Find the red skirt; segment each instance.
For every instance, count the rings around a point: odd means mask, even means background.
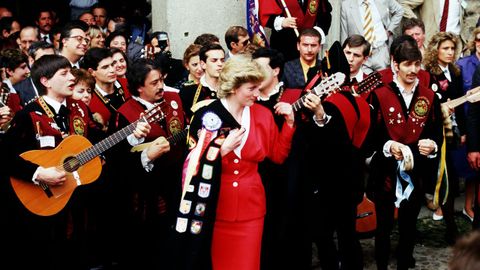
[[[215,221],[212,247],[212,252],[213,270],[260,270],[260,263],[261,245],[264,221],[263,216],[262,218],[246,221],[239,221],[233,222],[217,220]]]

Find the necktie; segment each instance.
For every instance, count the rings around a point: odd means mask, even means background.
[[[374,28],[372,14],[370,7],[370,6],[367,0],[363,0],[363,4],[365,8],[364,22],[363,27],[364,25],[364,36],[367,41],[371,44],[373,45],[373,43],[375,39],[374,32]]]
[[[445,32],[446,31],[446,27],[448,18],[449,4],[449,0],[445,0],[443,10],[441,19],[440,24],[440,30],[441,32]]]
[[[67,108],[63,105],[62,104],[59,111],[55,116],[55,121],[61,130],[62,131],[66,133],[68,133],[68,117],[69,113]]]
[[[47,38],[48,39],[46,35],[43,36],[43,41],[47,42]]]

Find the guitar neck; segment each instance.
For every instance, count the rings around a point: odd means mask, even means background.
[[[443,104],[452,109],[461,105],[468,101],[468,100],[467,96],[463,96],[458,98],[457,98],[443,103]]]
[[[187,128],[186,128],[179,132],[178,132],[167,138],[167,141],[171,144],[169,145],[173,145],[179,142],[185,138],[188,133],[189,129]]]
[[[137,120],[118,131],[94,145],[86,149],[80,153],[76,156],[79,161],[81,165],[83,165],[101,154],[129,136],[135,130],[137,123],[141,120]]]

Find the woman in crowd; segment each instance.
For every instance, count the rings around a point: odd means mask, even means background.
[[[128,66],[128,59],[125,53],[121,50],[117,48],[111,48],[112,56],[114,63],[115,72],[117,76],[117,78],[126,78],[126,74]]]
[[[461,72],[455,64],[457,59],[460,41],[457,36],[451,33],[439,32],[432,37],[425,52],[424,64],[425,69],[431,73],[430,88],[438,95],[441,104],[449,99],[453,99],[462,95],[462,77]],[[445,159],[448,173],[449,188],[447,200],[445,204],[440,206],[433,215],[433,220],[438,220],[445,219],[446,227],[446,240],[449,244],[453,244],[458,234],[457,227],[454,218],[454,200],[458,193],[458,177],[456,164],[462,160],[455,160],[454,156],[454,152],[461,145],[465,144],[465,114],[462,106],[458,106],[450,116],[444,114],[444,127],[446,142],[446,156],[441,158]]]
[[[198,84],[202,75],[204,74],[204,70],[201,68],[199,54],[201,46],[196,44],[192,44],[187,47],[184,53],[183,60],[183,66],[187,69],[188,73],[187,77],[180,81],[176,88],[181,89],[186,85],[193,84]]]
[[[260,252],[265,212],[266,208],[264,188],[257,169],[258,163],[267,158],[277,163],[283,162],[289,153],[291,141],[294,130],[294,116],[291,105],[279,102],[274,108],[277,114],[284,115],[285,121],[280,133],[270,111],[264,107],[255,103],[259,95],[259,87],[264,77],[262,69],[256,62],[246,57],[238,57],[227,62],[220,76],[218,95],[219,99],[200,109],[194,115],[190,131],[196,146],[190,153],[185,164],[183,192],[175,228],[182,245],[181,253],[188,255],[184,266],[177,267],[181,269],[206,269],[227,270],[260,270]]]
[[[90,40],[90,47],[88,48],[93,48],[97,47],[101,48],[105,47],[105,33],[103,33],[100,27],[95,25],[91,25],[88,30],[87,35],[89,36]]]
[[[117,48],[126,53],[128,44],[128,40],[126,34],[123,32],[117,31],[113,31],[115,32],[110,33],[106,39],[105,43],[107,48]]]

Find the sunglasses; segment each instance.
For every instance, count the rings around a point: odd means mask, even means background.
[[[243,41],[242,44],[243,46],[247,46],[250,42],[250,41],[251,40],[247,39]]]
[[[480,38],[475,38],[474,41],[476,42],[480,42]]]

